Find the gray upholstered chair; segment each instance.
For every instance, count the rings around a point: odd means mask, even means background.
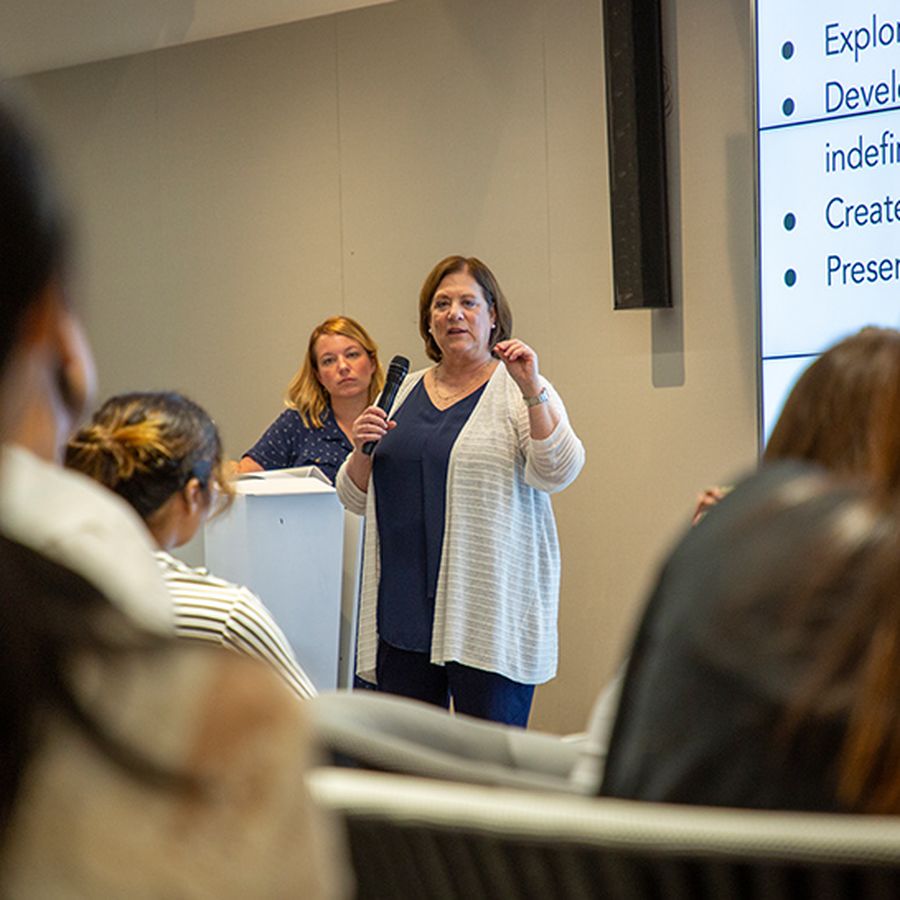
[[[606,736],[618,696],[618,682],[614,682],[611,690],[600,696],[586,734],[564,737],[495,724],[459,715],[453,716],[436,707],[403,698],[366,691],[324,693],[305,704],[317,730],[322,745],[335,761],[370,769],[479,784],[587,794],[596,794],[605,754]]]
[[[349,769],[318,769],[309,778],[314,797],[345,821],[360,898],[499,900],[574,898],[610,898],[614,900],[885,900],[900,897],[900,818],[784,813],[677,806],[467,785]]]

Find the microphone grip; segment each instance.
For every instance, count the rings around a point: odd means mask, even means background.
[[[390,407],[396,394],[396,386],[389,396],[385,397],[387,390],[387,385],[381,395],[377,405],[386,412]],[[378,441],[371,440],[363,444],[362,453],[367,456],[372,454]]]
[[[390,363],[384,387],[378,401],[377,406],[386,412],[391,408],[400,385],[409,371],[409,361],[405,357],[395,356]],[[371,456],[378,441],[367,441],[362,448],[362,454]]]

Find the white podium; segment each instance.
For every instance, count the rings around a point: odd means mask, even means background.
[[[264,602],[289,641],[301,666],[320,691],[351,685],[361,549],[361,519],[344,512],[333,487],[303,469],[259,473],[236,482],[237,495],[230,510],[208,522],[205,531],[205,564],[212,573],[250,588]]]

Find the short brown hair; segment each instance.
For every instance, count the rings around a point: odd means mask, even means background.
[[[314,328],[310,336],[304,360],[288,387],[285,400],[287,406],[297,410],[306,427],[322,428],[322,415],[331,406],[329,395],[317,378],[318,362],[315,352],[315,343],[323,335],[339,335],[358,342],[376,366],[368,391],[368,405],[373,405],[384,384],[384,372],[378,357],[378,348],[363,326],[353,319],[345,316],[332,316]]]
[[[888,328],[867,327],[838,343],[824,353],[803,373],[790,393],[765,450],[764,459],[805,459],[836,472],[869,477],[888,490],[900,487],[900,331]]]
[[[451,255],[437,263],[426,278],[420,291],[419,306],[419,331],[425,343],[425,351],[428,357],[437,362],[441,360],[442,354],[429,329],[432,300],[442,280],[448,275],[461,272],[468,274],[479,284],[489,307],[495,309],[495,326],[490,339],[489,348],[493,350],[494,344],[510,338],[512,334],[512,315],[510,307],[495,276],[487,266],[477,258]]]

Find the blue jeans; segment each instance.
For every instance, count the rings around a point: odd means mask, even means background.
[[[404,696],[448,709],[452,697],[454,710],[459,713],[504,724],[526,727],[533,699],[534,685],[518,683],[502,675],[451,662],[441,666],[432,664],[427,653],[403,650],[379,640],[376,667],[379,691]]]

